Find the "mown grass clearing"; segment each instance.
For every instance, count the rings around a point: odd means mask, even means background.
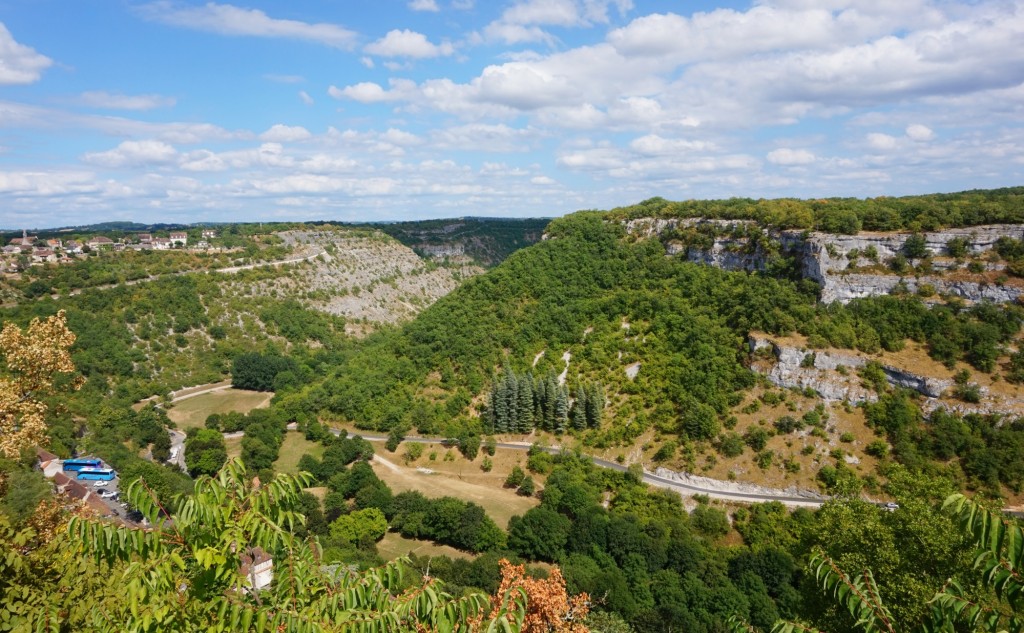
[[[476,555],[445,545],[436,544],[430,541],[406,538],[395,532],[388,532],[381,541],[377,542],[377,549],[380,556],[386,560],[393,560],[414,553],[419,556],[427,555],[432,556],[447,556],[451,558],[473,559]]]
[[[506,527],[510,518],[515,515],[520,515],[539,504],[539,499],[517,496],[514,491],[500,487],[504,478],[499,475],[490,475],[487,480],[482,478],[488,474],[479,471],[480,456],[472,464],[460,456],[445,464],[439,456],[437,463],[424,462],[422,457],[419,463],[425,463],[420,467],[402,465],[400,455],[385,453],[377,455],[371,463],[375,472],[396,493],[415,489],[430,498],[451,496],[480,505],[499,526]],[[453,472],[457,461],[461,461],[465,470],[475,469],[475,473],[458,474]],[[477,481],[488,481],[485,485]],[[430,474],[424,470],[434,470]]]
[[[306,440],[302,432],[295,431],[287,431],[280,449],[278,460],[274,464],[274,472],[294,474],[298,473],[298,464],[303,454],[308,453],[319,459],[323,455],[324,447],[321,443]]]
[[[254,409],[268,407],[274,393],[241,390],[230,388],[223,390],[210,392],[185,399],[173,405],[168,411],[168,416],[181,430],[186,431],[190,428],[197,427],[202,428],[208,416],[215,413],[221,414],[234,411],[246,413]]]

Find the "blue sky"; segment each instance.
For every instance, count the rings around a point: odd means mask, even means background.
[[[114,0],[0,0],[0,228],[30,228],[115,220],[166,222],[335,219],[359,221],[463,216],[553,216],[585,208],[609,208],[655,196],[670,198],[877,196],[1024,185],[1024,0],[763,0],[752,2],[646,2],[639,0],[317,0],[213,2]]]

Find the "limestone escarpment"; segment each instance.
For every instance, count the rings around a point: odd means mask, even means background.
[[[863,385],[857,371],[873,360],[878,363],[888,383],[896,387],[911,389],[922,395],[921,408],[926,412],[941,408],[960,413],[999,413],[1018,415],[1024,414],[1024,400],[1017,389],[1003,383],[997,390],[996,385],[980,387],[981,402],[970,404],[951,398],[955,384],[950,371],[941,371],[942,375],[933,375],[931,370],[925,372],[924,363],[893,363],[884,358],[874,358],[852,350],[813,350],[786,340],[782,340],[753,332],[748,338],[748,345],[752,355],[751,369],[766,376],[770,383],[782,388],[813,389],[826,401],[844,401],[852,403],[871,402],[877,400],[877,393]],[[912,370],[906,366],[922,365],[922,369]]]
[[[932,258],[929,263],[932,272],[919,274],[897,274],[886,271],[880,264],[900,255],[911,233],[862,233],[850,235],[795,231],[767,231],[767,241],[752,241],[749,235],[759,230],[753,221],[743,220],[638,218],[624,223],[628,234],[640,237],[657,237],[665,240],[668,254],[683,256],[688,260],[729,270],[760,271],[765,269],[773,255],[764,248],[766,243],[773,243],[784,253],[796,258],[802,274],[820,284],[822,301],[827,303],[890,293],[900,288],[910,292],[927,291],[971,301],[1009,302],[1017,300],[1024,292],[1024,284],[1014,279],[989,280],[985,275],[953,273],[962,263],[946,256],[950,240],[961,240],[968,255],[977,256],[989,253],[1000,237],[1024,239],[1024,225],[991,225],[952,229],[922,234],[926,250]],[[1004,266],[999,262],[975,261],[974,265],[984,271],[1000,271]],[[686,230],[702,232],[703,239],[688,243],[677,236]],[[857,267],[866,265],[867,271],[858,271]]]

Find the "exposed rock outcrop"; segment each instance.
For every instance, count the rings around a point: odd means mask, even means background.
[[[883,262],[900,254],[911,233],[862,233],[855,235],[840,235],[815,232],[789,231],[771,231],[768,236],[780,245],[783,251],[797,258],[803,275],[819,283],[823,302],[847,302],[852,299],[890,293],[902,285],[909,292],[916,292],[927,284],[937,293],[974,301],[1010,302],[1024,295],[1024,285],[1015,279],[1003,284],[945,276],[941,273],[959,265],[947,256],[947,244],[954,239],[963,240],[968,253],[977,255],[991,250],[1000,236],[1024,240],[1024,225],[990,225],[953,229],[923,234],[926,249],[935,258],[931,265],[936,274],[908,275],[854,272],[850,265]],[[665,237],[668,254],[685,256],[687,260],[728,270],[763,271],[771,258],[760,245],[751,244],[747,238],[734,235],[755,226],[753,221],[691,218],[668,219],[640,218],[625,222],[627,233],[641,237]],[[681,243],[672,233],[678,230],[702,226],[713,227],[719,234],[708,248]],[[1001,263],[980,263],[985,270],[1002,270]]]
[[[762,336],[750,335],[749,345],[752,352],[769,349],[774,359],[768,366],[755,362],[754,369],[765,374],[774,385],[787,388],[814,389],[826,400],[843,400],[852,402],[873,401],[878,397],[870,390],[863,387],[855,371],[844,372],[841,368],[855,370],[865,366],[868,360],[852,352],[848,354],[836,351],[815,351],[782,345]],[[938,398],[954,384],[951,380],[922,375],[883,363],[881,367],[891,385],[915,390],[929,398]]]

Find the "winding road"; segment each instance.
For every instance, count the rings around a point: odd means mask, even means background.
[[[758,503],[776,501],[791,507],[818,508],[829,499],[823,497],[801,496],[778,491],[773,493],[736,490],[729,490],[737,484],[716,481],[716,485],[701,485],[697,483],[680,481],[659,475],[644,469],[641,481],[652,486],[676,491],[686,496],[701,494],[713,499],[745,503]],[[184,388],[170,394],[172,404],[199,395],[231,388],[230,380],[217,383]],[[185,433],[174,429],[169,429],[172,441],[172,451],[176,456],[170,461],[185,471],[184,452]],[[343,432],[348,437],[359,436],[370,442],[385,442],[389,438],[384,435],[362,434],[331,428],[332,433],[340,436]],[[588,456],[597,466],[625,473],[629,469],[622,464],[593,456]],[[402,441],[426,444],[444,444],[449,438],[407,436]],[[496,442],[496,448],[528,451],[533,444],[526,442]],[[560,445],[541,448],[551,454],[558,454],[564,449]]]
[[[804,497],[780,492],[774,494],[731,490],[678,481],[644,470],[642,478],[643,482],[653,486],[676,491],[684,495],[691,496],[695,494],[701,494],[713,499],[747,503],[757,503],[776,501],[791,507],[818,508],[829,499],[825,498]],[[625,473],[629,469],[621,464],[592,456],[588,456],[595,465]],[[359,436],[368,441],[375,442],[387,442],[388,436],[362,434],[332,429],[331,432],[338,436],[345,432],[347,437]],[[496,442],[496,448],[519,450],[529,450],[533,444],[522,442]],[[445,442],[447,438],[405,437],[402,441],[427,444]],[[559,454],[564,448],[559,446],[541,448],[551,454]],[[721,482],[721,486],[731,486],[733,482]]]

